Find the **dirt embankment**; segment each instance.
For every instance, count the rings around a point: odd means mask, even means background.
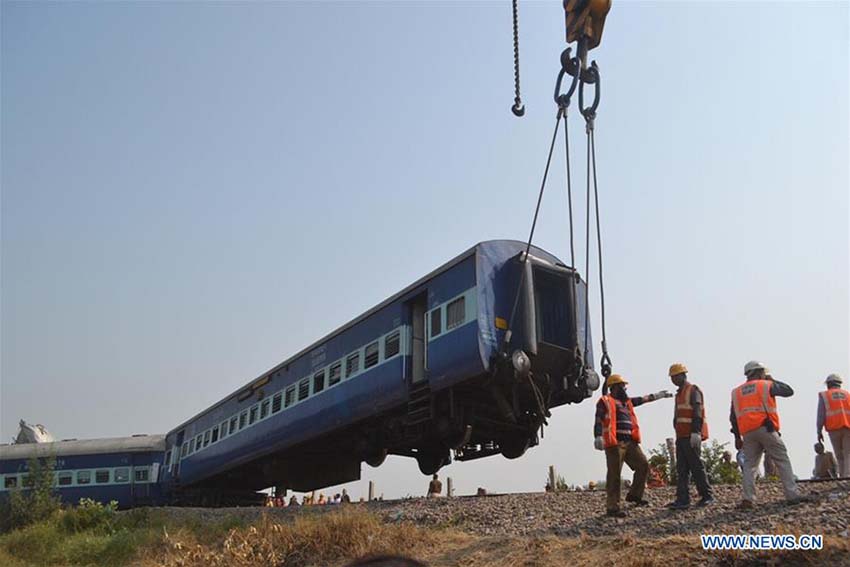
[[[850,565],[850,483],[826,483],[801,486],[813,500],[797,505],[785,505],[779,484],[759,485],[759,506],[749,512],[735,509],[740,497],[739,487],[716,487],[717,502],[713,506],[676,512],[663,508],[674,496],[671,488],[648,491],[651,507],[628,508],[629,516],[623,520],[604,517],[604,493],[519,494],[445,499],[416,499],[352,505],[273,509],[165,509],[164,514],[175,526],[187,521],[211,523],[234,519],[246,526],[232,529],[221,542],[182,540],[179,531],[168,536],[164,545],[147,558],[151,564],[180,565],[340,565],[363,554],[393,552],[412,556],[434,566],[480,566],[593,564],[604,565],[747,565],[814,564]],[[825,548],[820,551],[703,551],[699,534],[823,534]]]

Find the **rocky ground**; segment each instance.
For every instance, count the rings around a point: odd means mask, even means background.
[[[408,523],[428,527],[449,527],[480,536],[618,536],[627,534],[639,537],[660,537],[709,533],[774,533],[819,534],[847,538],[850,530],[850,481],[800,484],[802,493],[812,496],[811,502],[789,505],[784,502],[780,485],[776,483],[758,484],[758,503],[754,510],[742,511],[735,508],[740,499],[740,488],[736,486],[715,486],[716,501],[712,506],[681,511],[669,511],[664,506],[674,498],[674,488],[647,490],[646,497],[652,505],[638,508],[626,504],[628,517],[620,519],[605,517],[605,492],[584,492],[515,494],[429,499],[422,498],[349,505],[367,508],[388,523]],[[298,514],[336,511],[339,506],[312,506],[305,508],[273,508],[209,509],[170,508],[167,513],[176,517],[191,516],[197,521],[212,521],[234,515],[250,520],[265,512],[284,521]]]

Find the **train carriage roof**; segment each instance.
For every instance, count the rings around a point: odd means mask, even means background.
[[[288,365],[302,356],[317,348],[334,337],[364,320],[373,314],[403,297],[436,276],[448,270],[473,255],[480,249],[491,258],[498,256],[511,257],[520,252],[524,252],[527,243],[508,239],[500,239],[479,242],[385,300],[324,336],[290,357],[261,374],[214,404],[204,409],[174,428],[172,432],[178,431],[202,416],[223,404],[246,389],[259,380]],[[532,255],[536,255],[548,261],[560,262],[555,256],[536,246],[531,245]]]
[[[137,435],[136,436],[111,438],[61,441],[46,443],[32,443],[4,445],[0,446],[0,459],[4,460],[21,459],[29,459],[35,457],[45,457],[54,456],[59,457],[70,456],[123,453],[163,452],[165,448],[165,435]]]

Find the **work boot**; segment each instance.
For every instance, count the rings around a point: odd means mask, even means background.
[[[705,507],[711,505],[715,500],[712,496],[702,497],[701,499],[697,504],[698,507]]]
[[[690,504],[682,502],[676,501],[673,502],[667,505],[667,509],[668,508],[672,510],[684,510],[689,508]]]
[[[812,501],[812,497],[808,495],[802,495],[786,500],[786,504],[791,505],[808,502]]]
[[[738,504],[737,508],[741,510],[750,510],[754,509],[754,505],[752,501],[748,500],[743,500]]]
[[[612,517],[623,518],[627,516],[626,512],[622,510],[618,509],[619,510],[609,510],[606,512],[606,516]]]
[[[628,495],[625,497],[625,501],[634,503],[637,506],[645,506],[650,505],[648,501],[644,499],[638,499],[632,496]]]

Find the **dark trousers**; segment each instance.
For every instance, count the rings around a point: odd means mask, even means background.
[[[707,479],[703,463],[699,452],[693,449],[688,438],[676,438],[676,445],[677,473],[677,494],[676,501],[682,503],[690,503],[689,481],[692,475],[697,488],[698,492],[702,498],[706,498],[711,497],[712,491]]]
[[[633,441],[620,441],[618,445],[605,449],[607,466],[606,489],[607,496],[606,505],[608,511],[615,511],[620,509],[620,491],[622,466],[625,462],[635,473],[628,496],[633,500],[642,500],[644,493],[648,471],[648,462],[639,445]]]

